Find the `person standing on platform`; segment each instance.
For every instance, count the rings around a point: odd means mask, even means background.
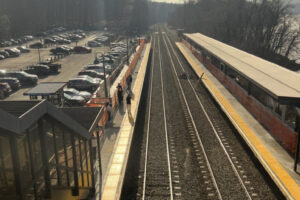
[[[127,86],[127,90],[130,91],[131,91],[131,89],[132,77],[131,72],[126,79]]]
[[[129,92],[126,98],[127,107],[128,115],[131,115],[131,95]]]
[[[117,93],[119,105],[121,106],[123,101],[123,90],[121,84],[119,83],[117,87]]]
[[[108,121],[112,120],[111,119],[112,109],[111,104],[107,102],[106,104],[106,108],[108,115]]]

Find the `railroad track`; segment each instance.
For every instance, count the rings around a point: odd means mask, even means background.
[[[143,172],[143,184],[140,184],[139,192],[141,199],[169,199],[173,200],[173,185],[171,171],[169,141],[166,117],[164,95],[163,93],[164,89],[164,85],[162,79],[160,45],[159,47],[160,38],[154,33],[153,40],[153,46],[154,52],[152,58],[153,64],[151,68],[150,89],[149,106],[147,126],[146,137],[144,152],[145,152]],[[152,105],[152,100],[159,103]],[[160,155],[156,153],[160,151]],[[154,76],[154,73],[159,74]],[[154,87],[154,82],[156,83]]]
[[[183,61],[179,59],[178,54],[176,51],[174,42],[172,43],[168,35],[168,31],[166,28],[163,36],[163,40],[168,52],[169,58],[171,61],[171,65],[182,95],[184,98],[184,103],[187,108],[189,117],[192,122],[195,133],[202,150],[208,169],[211,169],[210,174],[211,181],[214,183],[216,194],[212,193],[208,196],[218,196],[219,199],[257,199],[258,195],[254,188],[252,183],[245,174],[245,170],[238,160],[233,150],[226,139],[223,134],[233,133],[233,131],[223,118],[222,121],[222,115],[215,105],[208,101],[207,94],[206,97],[206,101],[202,102],[199,97],[200,95],[204,93],[204,88],[196,81],[192,83],[189,78],[185,79],[179,79],[179,74],[184,72],[188,74],[190,73],[186,69],[188,65],[183,66]],[[213,153],[209,153],[215,151],[218,150],[217,154],[221,155],[218,160],[217,155]],[[201,142],[208,139],[210,137],[209,142]],[[197,91],[195,88],[195,82],[197,87]],[[222,165],[220,170],[220,164]]]
[[[197,79],[179,79],[177,75],[185,71],[189,74],[193,73],[184,59],[174,44],[175,38],[168,30],[161,26],[156,29],[152,39],[153,51],[150,76],[147,106],[147,110],[145,119],[138,119],[137,124],[146,124],[136,129],[136,134],[144,135],[134,143],[130,162],[139,161],[138,167],[132,163],[128,168],[127,173],[136,174],[128,177],[137,177],[125,179],[125,186],[122,199],[206,199],[210,200],[229,199],[277,199],[267,182],[260,173],[236,137],[234,131],[220,112],[205,89]]]

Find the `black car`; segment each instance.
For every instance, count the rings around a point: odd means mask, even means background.
[[[35,75],[29,74],[23,71],[10,71],[5,73],[5,77],[11,77],[16,78],[20,81],[21,85],[32,84],[37,84],[38,80],[38,77]]]
[[[94,92],[99,86],[99,82],[88,80],[90,79],[82,78],[73,78],[75,79],[70,79],[67,85],[70,88],[75,88],[77,90],[81,91],[85,91]]]
[[[34,43],[28,46],[31,48],[43,48],[43,44],[41,42],[38,42]]]
[[[40,76],[45,76],[50,74],[51,73],[50,68],[46,65],[34,65],[27,67],[24,71],[30,74],[34,74]]]
[[[58,73],[59,73],[59,71],[61,68],[61,64],[53,63],[45,61],[46,62],[40,62],[39,64],[48,66],[50,68],[50,72],[55,74]]]
[[[58,47],[54,49],[51,49],[50,52],[55,55],[62,54],[70,54],[70,50],[63,47]]]
[[[17,90],[19,89],[21,85],[19,80],[17,78],[3,77],[4,78],[0,78],[0,83],[8,83],[12,90]]]

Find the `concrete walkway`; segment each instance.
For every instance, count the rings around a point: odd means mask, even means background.
[[[116,140],[119,134],[120,128],[124,117],[126,113],[126,111],[125,98],[123,102],[125,104],[113,111],[112,115],[112,119],[108,122],[101,140],[101,153],[102,175],[102,181],[104,180],[107,175],[108,166],[113,152]],[[111,96],[113,95],[116,89],[117,85],[123,77],[127,71],[128,67],[129,66],[125,65],[118,77],[115,81],[113,85],[111,87],[110,92]],[[142,57],[141,55],[132,73],[132,88],[135,84],[137,75],[140,68]],[[96,181],[96,194],[94,199],[100,200],[100,188],[99,181],[100,180]],[[95,168],[96,174],[95,172],[95,177],[98,177],[99,172],[97,167],[99,163],[95,163]],[[130,60],[132,60],[134,56],[131,56]],[[142,56],[144,52],[144,49],[141,54]],[[125,94],[124,97],[126,96]]]

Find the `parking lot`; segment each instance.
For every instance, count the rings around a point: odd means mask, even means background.
[[[62,67],[59,74],[55,74],[47,76],[43,78],[39,78],[38,83],[45,82],[67,82],[71,78],[75,77],[78,73],[78,72],[82,70],[83,66],[94,62],[95,54],[97,52],[101,52],[101,53],[109,51],[109,47],[102,47],[92,48],[92,53],[86,54],[72,54],[65,57],[56,62],[62,65]],[[37,49],[31,49],[30,53],[23,54],[19,57],[15,58],[10,58],[0,61],[0,69],[5,69],[9,71],[17,70],[21,70],[30,65],[38,63],[39,58]],[[23,86],[18,90],[8,96],[5,100],[27,100],[30,98],[22,94],[34,86]],[[85,45],[89,41],[102,34],[99,32],[93,32],[83,39],[78,42],[77,45]],[[50,56],[49,49],[56,47],[55,46],[40,49],[40,54],[42,59]],[[73,47],[77,44],[73,43],[67,46]]]

